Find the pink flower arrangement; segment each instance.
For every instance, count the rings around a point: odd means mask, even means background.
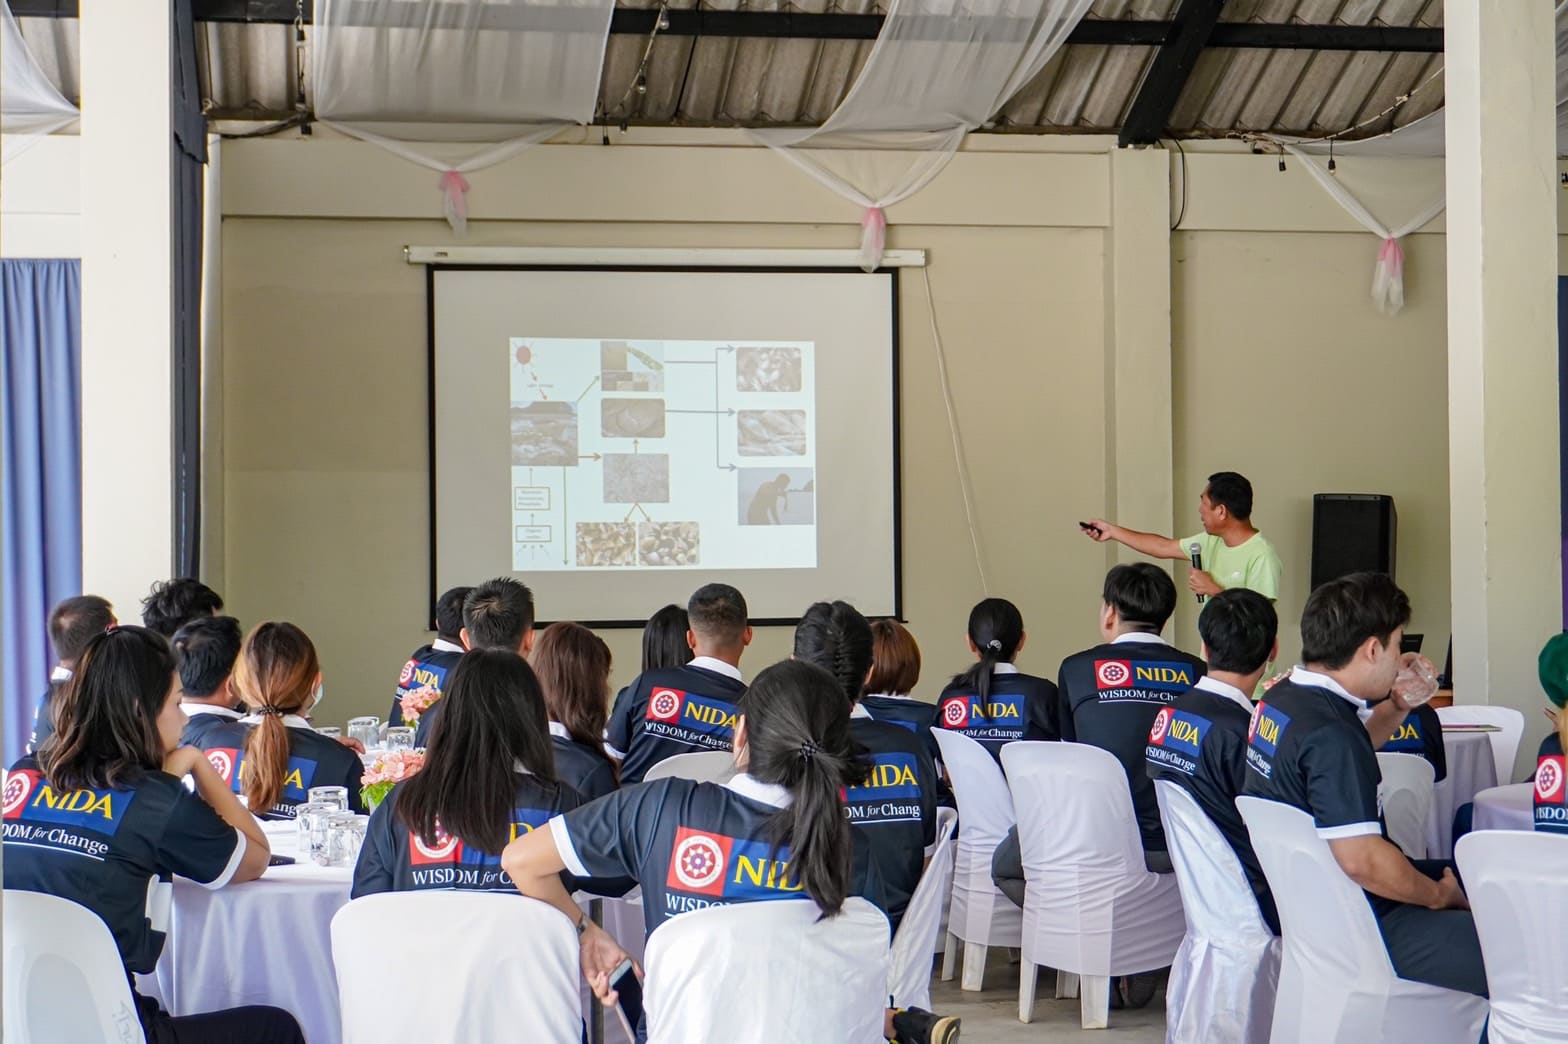
[[[380,804],[395,785],[417,773],[423,766],[424,756],[422,752],[407,750],[378,753],[361,776],[361,795],[365,806],[372,811]]]
[[[404,724],[411,726],[416,724],[421,715],[440,699],[442,694],[440,690],[426,683],[408,692],[400,699],[400,707]]]

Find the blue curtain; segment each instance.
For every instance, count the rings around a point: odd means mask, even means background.
[[[0,260],[0,491],[0,546],[3,550],[4,615],[0,646],[0,683],[3,687],[3,753],[7,766],[20,756],[30,735],[37,703],[46,689],[53,659],[46,632],[49,608],[60,599],[82,593],[80,407],[80,262],[75,260]]]

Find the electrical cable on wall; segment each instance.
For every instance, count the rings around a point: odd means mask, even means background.
[[[962,496],[982,594],[988,596],[990,592],[985,572],[974,511],[970,473],[962,445],[945,358],[945,352],[939,330],[929,275],[929,264],[921,269],[928,302],[928,310],[941,387],[949,425]]]

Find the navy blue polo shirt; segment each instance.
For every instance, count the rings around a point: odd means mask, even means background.
[[[1146,750],[1147,773],[1151,779],[1170,781],[1185,790],[1213,823],[1235,853],[1266,923],[1278,935],[1280,930],[1277,909],[1248,832],[1234,801],[1245,788],[1247,769],[1246,753],[1252,704],[1240,690],[1209,677],[1199,678],[1194,688],[1178,696],[1173,704],[1159,711],[1149,733]]]
[[[181,704],[182,711],[187,715],[187,722],[182,732],[181,745],[203,747],[202,740],[211,730],[235,723],[244,716],[240,711],[206,704],[195,704],[186,702]]]
[[[53,670],[48,688],[40,699],[36,710],[33,730],[26,748],[28,753],[35,753],[46,739],[53,735],[52,704],[66,681],[71,677],[71,670],[57,665]]]
[[[1441,723],[1435,709],[1428,704],[1424,704],[1412,710],[1387,742],[1380,748],[1381,752],[1412,754],[1423,757],[1431,763],[1434,769],[1435,781],[1442,781],[1446,776],[1446,754]]]
[[[790,800],[783,788],[759,782],[743,774],[722,785],[668,777],[623,789],[566,814],[552,823],[552,836],[567,871],[577,877],[632,878],[641,885],[646,930],[650,932],[672,917],[695,910],[738,903],[809,898],[791,869],[788,846],[775,846],[769,838],[770,822]],[[850,894],[864,897],[885,910],[880,888],[863,846],[855,843]]]
[[[403,785],[396,785],[372,815],[355,870],[351,898],[387,891],[434,890],[475,890],[520,894],[501,866],[501,854],[486,852],[439,832],[434,845],[427,844],[395,816],[396,801]],[[511,841],[538,828],[560,813],[576,808],[581,802],[575,791],[559,783],[545,783],[526,773],[516,773],[517,791],[510,827]]]
[[[734,728],[739,715],[738,703],[746,688],[737,668],[707,657],[700,657],[683,666],[643,672],[618,696],[606,729],[606,744],[612,754],[623,754],[620,776],[623,786],[639,782],[653,765],[680,754],[708,751],[728,751],[733,748]]]
[[[990,681],[990,691],[984,700],[971,688],[952,681],[945,687],[937,700],[936,727],[961,733],[977,741],[999,761],[1001,747],[1009,742],[1022,739],[1049,740],[1060,738],[1055,720],[1056,686],[1048,680],[1019,672],[1011,663],[999,663],[994,666]]]
[[[168,906],[155,898],[176,873],[212,889],[226,885],[238,869],[245,850],[245,839],[202,799],[171,775],[154,770],[122,788],[63,791],[51,785],[30,756],[5,773],[3,786],[4,888],[51,894],[95,911],[109,928],[127,970],[138,973],[152,972],[164,945],[167,923],[150,919],[150,912]]]
[[[1533,813],[1535,830],[1563,834],[1568,834],[1568,786],[1564,783],[1568,774],[1568,767],[1562,754],[1549,754],[1540,756],[1534,778]]]
[[[935,842],[937,794],[935,765],[918,737],[899,726],[857,715],[850,720],[851,737],[865,749],[870,771],[864,784],[846,789],[844,796],[847,817],[875,866],[886,903],[884,908],[895,932],[923,872],[925,850]]]
[[[584,802],[596,799],[617,789],[618,784],[614,763],[603,750],[602,745],[591,747],[574,740],[561,723],[551,721],[549,725],[552,743],[556,773],[559,779],[577,792]]]
[[[461,646],[438,638],[433,644],[422,646],[414,651],[401,669],[387,720],[388,726],[401,726],[405,724],[400,700],[409,693],[425,686],[430,686],[445,695],[448,676],[465,653]],[[416,745],[422,746],[440,705],[439,701],[421,715],[416,724]]]
[[[250,810],[257,818],[274,820],[294,818],[298,805],[306,803],[311,787],[342,786],[348,790],[350,812],[364,813],[360,792],[363,764],[358,754],[333,739],[316,733],[305,718],[289,715],[283,719],[290,745],[288,762],[279,799],[271,810]],[[236,794],[244,794],[246,740],[260,719],[254,716],[214,725],[202,733],[196,745],[205,751],[209,761]]]
[[[1127,634],[1069,657],[1061,664],[1058,678],[1060,739],[1098,746],[1115,756],[1125,771],[1144,851],[1167,850],[1157,800],[1145,763],[1149,735],[1158,713],[1195,685],[1206,670],[1205,662],[1169,645],[1156,635]]]

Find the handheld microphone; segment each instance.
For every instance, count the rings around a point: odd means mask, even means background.
[[[1202,571],[1201,552],[1202,548],[1200,543],[1194,542],[1188,546],[1191,566],[1194,570]],[[1206,596],[1202,594],[1196,594],[1197,603],[1201,604],[1206,601]]]

